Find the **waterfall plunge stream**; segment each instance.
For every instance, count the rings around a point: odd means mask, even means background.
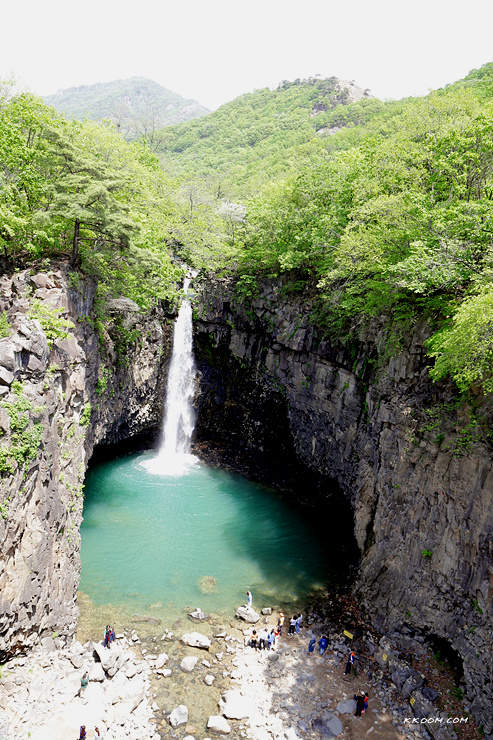
[[[157,457],[144,463],[148,472],[160,475],[180,475],[197,462],[196,458],[190,454],[190,444],[194,426],[194,412],[192,404],[196,374],[193,352],[193,337],[192,308],[189,300],[183,299],[174,327],[172,355],[169,370],[164,408],[164,422]],[[188,293],[191,277],[186,277],[184,284],[184,293]]]

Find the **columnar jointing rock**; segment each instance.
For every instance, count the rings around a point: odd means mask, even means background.
[[[296,456],[299,462],[321,476],[336,478],[354,510],[354,532],[362,557],[355,593],[383,631],[403,624],[447,640],[462,658],[472,711],[489,733],[493,732],[491,713],[493,694],[490,679],[493,667],[492,623],[493,573],[493,470],[491,448],[484,442],[467,410],[455,404],[451,386],[434,384],[429,380],[424,342],[431,332],[423,321],[393,352],[381,349],[390,346],[385,320],[377,319],[353,329],[351,342],[329,342],[319,335],[307,319],[311,306],[294,297],[281,297],[280,285],[266,284],[248,307],[235,304],[233,293],[226,283],[207,284],[200,298],[196,328],[196,355],[202,378],[197,430],[201,439],[229,439],[237,449]],[[492,409],[479,397],[476,415],[491,426]]]
[[[160,425],[164,377],[162,369],[169,350],[169,333],[163,315],[156,310],[144,317],[132,301],[122,300],[110,304],[111,320],[99,339],[90,320],[95,291],[93,284],[81,282],[79,289],[68,288],[68,276],[64,268],[45,274],[30,275],[28,271],[0,279],[0,310],[6,312],[11,326],[11,335],[0,339],[0,633],[0,658],[34,644],[43,636],[74,634],[78,614],[75,599],[80,574],[79,537],[82,509],[82,487],[87,462],[96,444],[115,442]],[[60,318],[72,321],[65,338],[56,333]],[[45,330],[34,316],[43,313]],[[34,303],[42,308],[33,312]]]

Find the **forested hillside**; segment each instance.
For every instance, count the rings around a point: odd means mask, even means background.
[[[190,120],[207,114],[210,111],[193,100],[188,100],[152,81],[141,77],[134,77],[130,79],[77,87],[61,90],[53,95],[45,97],[45,103],[52,106],[67,117],[80,120],[89,119],[100,122],[104,119],[111,119],[125,139],[132,139],[138,137],[145,137],[151,147],[157,145],[156,134],[162,127]]]
[[[160,133],[160,143],[157,149],[164,169],[182,176],[202,180],[207,188],[219,197],[224,196],[230,198],[253,193],[264,183],[293,172],[303,164],[307,164],[325,149],[324,135],[333,111],[343,111],[355,101],[363,101],[358,111],[381,106],[381,102],[370,99],[369,93],[349,82],[345,83],[334,77],[326,79],[317,77],[293,82],[284,81],[275,90],[261,89],[241,96],[200,120],[169,127]]]
[[[143,305],[174,294],[177,271],[172,258],[178,256],[201,270],[230,275],[236,281],[238,297],[248,302],[261,278],[283,275],[287,290],[308,291],[318,306],[312,318],[323,332],[341,340],[372,316],[386,317],[389,338],[381,352],[393,352],[414,323],[424,316],[434,332],[428,347],[434,378],[452,376],[460,390],[493,391],[493,101],[493,67],[491,63],[427,97],[384,103],[332,78],[284,82],[275,90],[260,90],[237,99],[201,119],[162,130],[161,167],[145,136],[129,145],[112,125],[68,120],[37,98],[3,87],[0,103],[0,244],[6,266],[44,258],[63,258],[99,279],[101,295],[123,292]]]

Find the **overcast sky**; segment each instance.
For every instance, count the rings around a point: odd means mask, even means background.
[[[397,99],[412,95],[422,95],[466,75],[472,69],[493,60],[493,0],[303,0],[0,0],[0,78],[15,75],[25,87],[40,95],[48,95],[65,88],[139,76],[149,78],[184,97],[191,98],[212,109],[256,88],[276,86],[281,81],[320,75],[352,80],[381,99]]]

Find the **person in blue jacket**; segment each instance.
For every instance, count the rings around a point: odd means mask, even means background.
[[[313,654],[314,648],[316,644],[316,639],[314,636],[310,641],[308,645],[308,653],[309,655]]]
[[[320,655],[323,655],[328,645],[328,639],[326,635],[323,635],[320,639],[319,641]]]

